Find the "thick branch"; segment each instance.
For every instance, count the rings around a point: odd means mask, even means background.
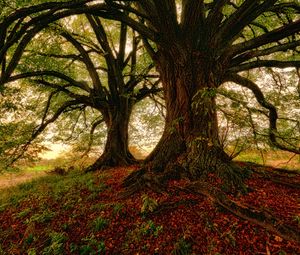
[[[259,0],[245,0],[242,4],[224,23],[219,31],[217,35],[218,40],[224,45],[229,45],[234,38],[239,35],[242,30],[264,12],[278,0],[270,0],[264,1],[261,5]]]
[[[260,89],[255,83],[248,79],[236,74],[232,73],[228,74],[227,75],[227,79],[251,90],[256,98],[259,104],[263,107],[269,110],[269,139],[272,144],[276,147],[280,149],[298,154],[300,154],[300,148],[288,147],[278,142],[277,128],[277,124],[278,116],[276,107],[272,104],[266,101],[265,97]]]
[[[102,92],[101,86],[102,87],[99,76],[93,63],[88,53],[84,48],[73,36],[66,32],[62,32],[61,35],[69,41],[80,53],[87,68],[87,70],[93,82],[93,85],[96,90],[97,91]]]
[[[284,51],[296,49],[296,47],[300,46],[300,40],[296,41],[295,41],[278,45],[261,50],[255,50],[246,52],[238,56],[232,60],[232,62],[231,66],[239,65],[239,64],[249,60],[256,57],[265,56],[275,53],[280,52],[284,52]]]
[[[16,81],[17,80],[26,78],[37,77],[50,76],[55,77],[68,82],[71,86],[77,87],[82,89],[87,92],[90,92],[91,90],[86,83],[82,82],[79,82],[68,76],[62,73],[55,71],[51,71],[45,70],[47,71],[42,71],[28,72],[16,75],[10,77],[7,81],[8,82]]]
[[[88,147],[87,148],[83,155],[84,156],[88,154],[89,153],[93,143],[94,139],[94,134],[95,130],[100,124],[104,122],[104,118],[103,118],[96,120],[92,125],[90,132],[89,139]]]
[[[14,70],[18,63],[26,47],[36,34],[37,34],[51,23],[63,18],[69,16],[82,13],[87,12],[97,7],[101,9],[103,8],[103,4],[99,4],[99,5],[79,7],[77,8],[71,9],[54,14],[53,10],[49,11],[46,15],[43,14],[34,18],[30,21],[24,25],[20,31],[16,33],[10,41],[5,42],[4,46],[0,50],[0,62],[2,62],[8,50],[14,43],[18,42],[18,46],[14,52],[9,64],[8,65],[5,72],[1,77],[2,84],[11,74]],[[31,30],[28,28],[32,26]]]
[[[242,43],[237,44],[233,46],[232,45],[232,50],[231,54],[234,55],[250,50],[254,49],[267,44],[278,41],[296,33],[300,32],[300,19],[298,20],[293,22],[286,25],[280,27],[270,32],[257,37]]]
[[[46,121],[44,116],[42,122],[35,130],[34,130],[29,140],[21,147],[21,151],[20,152],[17,156],[13,158],[9,164],[10,165],[12,164],[22,157],[32,142],[45,130],[48,125],[56,121],[69,107],[80,104],[81,103],[76,100],[72,100],[70,101],[66,101],[63,105],[58,108],[52,116],[52,117],[47,120]],[[47,109],[48,105],[48,103],[46,106]],[[45,111],[46,113],[46,108]]]
[[[109,11],[105,11],[102,9],[99,10],[95,9],[94,10],[90,9],[92,10],[85,12],[96,16],[97,16],[113,20],[117,20],[123,22],[134,29],[135,30],[142,35],[148,38],[153,41],[157,42],[159,41],[159,37],[157,33],[143,24],[139,22],[119,11],[110,9]]]
[[[199,39],[199,31],[202,31],[204,22],[204,1],[202,0],[195,1],[193,0],[184,0],[182,4],[181,25],[182,29],[184,32],[184,36],[185,36],[189,38],[193,41],[192,37],[193,38],[197,40],[193,43],[196,43]]]

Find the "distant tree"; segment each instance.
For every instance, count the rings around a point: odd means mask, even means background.
[[[135,104],[151,94],[159,92],[157,75],[151,73],[153,66],[151,62],[140,47],[141,39],[123,23],[109,22],[106,30],[101,19],[89,15],[78,17],[74,20],[66,20],[52,25],[42,32],[27,47],[22,49],[22,56],[14,70],[14,74],[6,78],[6,82],[19,81],[26,78],[31,83],[49,88],[44,92],[49,93],[41,123],[33,133],[31,140],[35,139],[49,124],[57,120],[61,114],[71,111],[84,111],[88,108],[92,108],[100,113],[99,117],[92,122],[91,138],[96,128],[102,123],[106,123],[107,131],[107,138],[104,151],[97,161],[86,170],[89,171],[108,166],[127,165],[137,162],[128,149],[128,125],[132,109]],[[61,105],[53,108],[52,105]],[[76,31],[79,27],[82,31]],[[56,97],[63,94],[60,98]]]

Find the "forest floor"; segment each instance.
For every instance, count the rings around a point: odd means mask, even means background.
[[[167,190],[161,194],[151,191],[136,193],[126,199],[120,196],[124,190],[121,184],[123,179],[138,167],[114,168],[104,172],[84,174],[77,171],[73,171],[64,176],[52,174],[0,191],[0,254],[115,254],[143,254],[147,255],[159,254],[174,255],[197,254],[221,255],[248,254],[285,255],[300,254],[300,244],[283,238],[270,232],[259,226],[237,217],[215,204],[205,196],[193,195],[184,192],[177,188],[183,188],[187,181],[169,181]],[[295,172],[277,172],[273,168],[251,165],[253,173],[246,182],[252,192],[232,198],[240,205],[253,207],[268,212],[299,231],[300,227],[300,174]],[[293,182],[294,187],[285,184]],[[279,183],[273,180],[280,180],[284,183]]]

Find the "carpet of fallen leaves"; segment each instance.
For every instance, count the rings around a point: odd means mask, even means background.
[[[142,192],[123,199],[119,196],[123,189],[121,185],[123,179],[137,167],[129,168],[114,168],[104,173],[93,173],[94,188],[101,185],[101,189],[93,189],[83,186],[65,193],[59,198],[51,196],[40,198],[33,196],[28,198],[16,206],[7,208],[0,213],[0,254],[177,254],[226,254],[230,255],[237,254],[276,254],[280,255],[300,254],[300,244],[288,241],[267,231],[261,227],[239,218],[215,205],[205,197],[192,195],[173,189],[185,185],[186,181],[170,181],[168,191],[160,194],[151,191],[147,192],[146,200],[151,206],[141,214],[145,196]],[[234,197],[234,200],[245,206],[252,206],[258,209],[264,210],[277,217],[287,224],[298,229],[300,225],[300,190],[278,183],[255,173],[246,181],[251,190],[248,194]],[[281,177],[296,183],[300,183],[299,175],[287,175]],[[34,216],[37,212],[41,212],[48,211],[49,217],[45,214],[39,218]],[[271,174],[273,169],[264,169]]]

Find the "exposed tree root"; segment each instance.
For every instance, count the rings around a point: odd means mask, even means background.
[[[298,175],[299,177],[299,171],[294,170],[280,169],[282,168],[267,167],[272,169],[269,171],[264,170],[265,166],[260,165],[253,163],[247,163],[247,164],[251,169],[251,170],[264,178],[269,180],[275,183],[281,184],[291,188],[300,189],[300,183],[293,181],[296,179],[294,177]],[[286,175],[291,173],[293,177],[287,177]]]
[[[268,169],[272,170],[267,172],[271,172],[271,171],[275,174],[300,174],[300,171],[298,170],[290,170],[282,168],[272,167],[273,166],[268,166]],[[247,167],[252,168],[250,169],[259,173],[266,173],[265,168],[266,170],[266,166],[264,165],[259,164],[251,162],[243,162],[241,163],[246,164]],[[259,172],[258,170],[259,168]]]
[[[197,204],[198,201],[193,199],[185,199],[187,200],[182,200],[174,202],[165,203],[161,204],[157,207],[157,209],[152,212],[148,213],[148,215],[152,215],[161,213],[168,210],[172,210],[177,208],[182,205],[188,206]]]
[[[272,182],[287,186],[291,188],[298,189],[300,189],[300,184],[298,183],[288,182],[275,178],[267,178],[270,179]]]
[[[146,168],[142,168],[130,174],[128,177],[124,179],[123,183],[123,187],[125,187],[125,191],[120,194],[120,198],[126,198],[137,192],[139,192],[148,189],[152,190],[156,192],[160,193],[164,191],[166,187],[164,184],[165,183],[164,176],[165,175],[152,174],[148,172]]]
[[[235,215],[250,222],[261,226],[271,232],[287,240],[294,241],[300,243],[300,231],[290,226],[283,224],[281,220],[264,211],[260,211],[254,208],[247,207],[242,205],[239,205],[235,202],[231,200],[220,190],[205,182],[198,181],[191,184],[184,188],[177,188],[180,190],[186,192],[200,195],[204,195],[209,198],[209,199],[223,208],[229,211]]]
[[[245,178],[247,178],[250,173],[248,169],[240,166],[235,162],[226,154],[221,146],[207,143],[207,140],[198,139],[200,140],[194,139],[191,146],[189,148],[187,155],[186,168],[192,177],[191,180],[194,181],[200,180],[205,181],[211,173],[222,180],[222,188],[227,191],[247,192],[247,187],[244,182]]]
[[[214,187],[203,179],[200,181],[197,180],[184,188],[177,188],[182,191],[200,195],[204,195],[212,201],[237,216],[250,222],[261,226],[271,232],[288,240],[300,243],[300,231],[284,224],[280,220],[266,212],[253,208],[240,205],[228,198],[223,191],[218,188]],[[148,189],[148,188],[157,192],[163,192],[166,188],[166,183],[169,179],[180,178],[180,172],[182,172],[182,167],[176,165],[173,172],[171,169],[160,174],[150,172],[147,168],[143,168],[131,174],[124,180],[123,185],[127,189],[121,196],[124,198],[142,190]]]
[[[235,215],[252,223],[256,224],[281,237],[287,240],[294,241],[300,243],[300,231],[290,226],[283,224],[281,220],[273,216],[267,212],[261,211],[257,209],[240,205],[228,198],[224,192],[208,183],[203,181],[196,181],[183,188],[177,187],[178,190],[198,195],[203,195],[207,197],[212,201]],[[128,197],[134,193],[148,188],[157,192],[161,192],[165,191],[165,183],[166,179],[164,175],[152,175],[147,172],[145,168],[131,174],[124,180],[123,185],[127,187],[125,192],[121,194],[122,198]],[[158,211],[163,210],[158,207]],[[176,206],[175,204],[170,206]]]

